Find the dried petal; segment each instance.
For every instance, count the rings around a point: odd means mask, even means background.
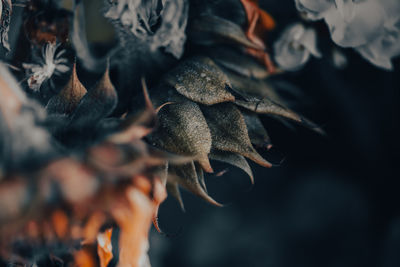
[[[75,110],[82,98],[87,92],[86,88],[80,82],[76,72],[76,63],[74,63],[72,71],[71,76],[66,86],[56,95],[51,98],[48,103],[46,107],[47,112],[51,114],[57,113],[62,114],[70,114]]]
[[[149,197],[139,190],[131,187],[126,190],[126,199],[122,199],[114,205],[111,211],[114,219],[120,227],[119,250],[119,258],[118,267],[129,267],[140,266],[140,261],[147,258],[147,251],[149,246],[147,236],[148,238],[148,231],[152,221],[153,213],[153,204]]]
[[[100,261],[100,267],[107,267],[112,258],[113,258],[112,247],[111,239],[112,235],[112,228],[108,229],[103,233],[99,233],[97,236],[97,251]]]
[[[202,57],[194,57],[179,64],[177,68],[168,73],[165,78],[166,82],[171,85],[181,94],[193,101],[207,105],[212,105],[224,102],[231,102],[235,100],[234,96],[228,92],[225,88],[230,86],[228,78],[210,58]]]
[[[179,100],[179,103],[173,105],[169,105],[162,109],[159,114],[159,127],[156,132],[150,135],[150,140],[159,147],[173,153],[181,154],[196,157],[198,161],[205,170],[212,173],[212,169],[209,163],[208,157],[211,147],[211,135],[204,117],[199,107],[196,103],[192,102],[181,96],[178,96]]]
[[[91,214],[85,225],[83,229],[83,237],[82,235],[83,240],[82,243],[85,244],[93,244],[96,239],[100,229],[103,224],[106,220],[106,216],[103,213],[99,212],[93,212],[95,213]]]
[[[220,104],[208,107],[202,108],[202,110],[206,119],[211,132],[212,140],[212,147],[219,150],[237,153],[246,157],[265,167],[271,167],[272,165],[258,154],[258,153],[253,147],[249,138],[245,122],[243,117],[238,108],[233,104],[227,103]]]
[[[223,204],[218,203],[207,194],[202,187],[198,179],[195,166],[193,162],[190,163],[178,166],[171,165],[169,169],[169,175],[170,175],[168,179],[171,179],[171,182],[176,182],[183,187],[194,194],[200,197],[209,203],[221,207]]]
[[[73,267],[96,267],[97,264],[96,263],[92,256],[91,252],[88,249],[84,248],[74,253],[74,263]]]
[[[210,154],[210,159],[220,161],[226,163],[227,163],[241,169],[249,175],[251,183],[254,184],[254,177],[251,169],[248,163],[244,157],[240,155],[234,153],[223,151],[213,150]]]
[[[253,42],[259,44],[260,46],[264,45],[263,41],[265,32],[272,30],[275,26],[275,22],[271,16],[266,12],[258,7],[258,0],[241,0],[247,15],[248,25],[246,33],[247,37]]]

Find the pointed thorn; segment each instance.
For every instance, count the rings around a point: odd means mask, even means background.
[[[256,163],[262,166],[269,168],[273,166],[271,163],[266,160],[257,152],[253,149],[255,151],[247,153],[247,155],[243,155]]]
[[[212,173],[214,172],[212,167],[211,166],[208,156],[204,156],[206,157],[202,157],[197,160],[200,165],[204,171],[208,173]]]
[[[157,113],[155,114],[158,114],[160,110],[164,107],[168,105],[175,104],[177,103],[175,102],[167,102],[163,104],[156,108],[155,112]]]
[[[158,217],[159,216],[155,215],[152,220],[154,226],[158,233],[163,234],[165,233],[160,229],[158,221]]]
[[[153,111],[154,111],[154,108],[149,95],[147,86],[144,77],[141,78],[142,88],[145,100],[146,109]]]
[[[197,193],[199,197],[203,198],[205,201],[215,206],[220,207],[224,207],[224,205],[218,202],[211,197],[206,193],[204,191],[202,192]]]

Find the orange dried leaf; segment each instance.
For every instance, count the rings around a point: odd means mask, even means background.
[[[103,233],[99,233],[97,236],[97,251],[100,261],[100,267],[107,267],[107,266],[113,257],[112,248],[111,238],[112,236],[112,228],[108,229]]]
[[[249,40],[264,49],[260,49],[248,48],[247,53],[251,55],[257,59],[266,66],[270,73],[275,73],[276,71],[275,67],[269,55],[265,50],[266,47],[264,42],[265,34],[266,32],[271,30],[275,27],[275,23],[272,17],[268,13],[263,10],[259,8],[257,0],[240,0],[243,5],[247,16],[248,23],[246,31],[246,35]]]
[[[104,214],[100,212],[94,212],[89,218],[83,230],[83,244],[89,244],[94,242],[99,231],[103,223],[105,222],[106,218]]]
[[[74,253],[74,267],[96,267],[97,265],[90,251],[84,248],[84,249],[78,251]]]
[[[252,41],[256,43],[261,42],[260,45],[263,44],[262,38],[266,31],[269,31],[275,28],[275,22],[273,18],[269,14],[263,10],[258,7],[258,1],[254,0],[240,0],[243,5],[247,16],[248,23],[248,27],[246,33],[247,37]]]
[[[141,191],[133,187],[131,187],[126,190],[126,194],[124,199],[120,199],[111,212],[121,231],[120,233],[119,248],[119,260],[118,267],[139,267],[140,261],[147,257],[148,243],[148,231],[152,221],[154,209],[154,205],[150,198]]]
[[[64,212],[60,210],[56,210],[51,216],[51,220],[53,228],[58,238],[62,239],[66,237],[68,233],[69,229],[69,221],[67,216]]]

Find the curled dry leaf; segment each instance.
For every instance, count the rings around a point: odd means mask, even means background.
[[[210,58],[202,57],[195,57],[185,61],[178,65],[178,67],[167,74],[165,78],[165,81],[176,89],[182,95],[193,101],[207,105],[212,105],[224,102],[232,102],[235,100],[234,96],[227,91],[225,87],[231,87],[228,78]]]
[[[97,236],[97,253],[99,257],[100,263],[100,267],[107,267],[109,263],[113,257],[112,248],[112,244],[111,240],[112,234],[112,230],[111,228],[104,231],[106,232],[103,233],[99,233]]]
[[[153,204],[146,194],[136,188],[130,187],[125,192],[123,197],[115,205],[111,211],[114,218],[120,227],[120,232],[119,245],[120,251],[118,265],[120,267],[139,267],[142,259],[147,257],[147,251],[149,246],[147,238],[149,227],[152,221],[154,208]]]
[[[260,45],[260,46],[264,46],[263,38],[264,39],[265,32],[269,31],[275,28],[275,22],[273,18],[269,14],[263,10],[259,8],[258,4],[258,0],[241,0],[245,10],[248,22],[246,33],[246,35],[251,41]]]
[[[215,149],[236,153],[244,156],[265,167],[271,167],[272,165],[258,154],[258,153],[253,147],[251,143],[243,116],[235,105],[231,103],[223,103],[202,109],[211,132],[212,140],[212,148]]]
[[[263,10],[259,8],[257,0],[241,0],[241,4],[242,3],[246,12],[248,24],[246,30],[246,35],[248,39],[260,48],[247,48],[247,53],[251,55],[257,59],[266,66],[270,73],[275,73],[276,71],[275,67],[269,55],[265,50],[266,47],[264,41],[266,32],[271,30],[275,27],[275,23],[272,17],[267,13]]]

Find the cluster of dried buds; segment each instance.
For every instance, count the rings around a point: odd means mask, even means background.
[[[116,91],[109,78],[107,70],[99,82],[88,93],[79,80],[74,66],[69,82],[58,94],[51,98],[47,106],[48,115],[44,116],[43,108],[28,100],[8,71],[1,65],[0,115],[2,142],[2,173],[0,183],[0,221],[1,251],[3,258],[15,263],[22,264],[43,263],[47,261],[67,263],[73,260],[77,266],[106,266],[113,257],[113,252],[111,243],[112,229],[118,225],[120,251],[118,257],[120,266],[139,266],[140,261],[146,260],[148,227],[157,215],[158,206],[166,196],[165,188],[160,179],[160,173],[156,167],[164,166],[167,160],[178,164],[188,160],[150,147],[141,139],[153,129],[156,114],[146,94],[147,109],[138,116],[128,116],[124,118],[106,119],[116,105]],[[69,146],[78,145],[79,149],[59,147],[65,134],[78,140]],[[81,142],[82,132],[90,130],[94,135],[92,141]],[[32,255],[24,255],[26,249],[31,250]],[[71,254],[74,258],[68,259]]]
[[[31,266],[149,266],[147,254],[148,245],[147,234],[152,220],[157,228],[157,210],[166,195],[165,188],[183,204],[178,187],[184,188],[217,206],[222,206],[208,195],[203,172],[214,172],[209,160],[218,160],[238,167],[246,172],[253,182],[253,174],[245,157],[265,167],[273,166],[259,154],[255,147],[266,150],[273,146],[259,115],[265,115],[301,124],[320,132],[318,127],[287,107],[269,77],[279,72],[270,58],[264,40],[266,32],[274,27],[274,20],[252,0],[212,1],[188,0],[128,0],[106,1],[105,15],[115,27],[119,41],[103,58],[95,57],[85,32],[84,1],[57,1],[31,0],[24,3],[23,22],[11,46],[11,56],[6,57],[8,66],[13,65],[14,75],[24,81],[19,84],[4,64],[0,68],[0,258],[17,265]],[[93,78],[101,69],[105,73],[88,91],[77,76],[77,68],[84,71],[78,76]],[[11,10],[10,2],[2,1],[3,10]],[[148,91],[143,77],[147,77],[150,86]],[[8,30],[8,25],[1,30],[2,37]],[[8,44],[7,39],[2,38],[2,45]],[[35,53],[39,53],[39,60],[34,58]]]

